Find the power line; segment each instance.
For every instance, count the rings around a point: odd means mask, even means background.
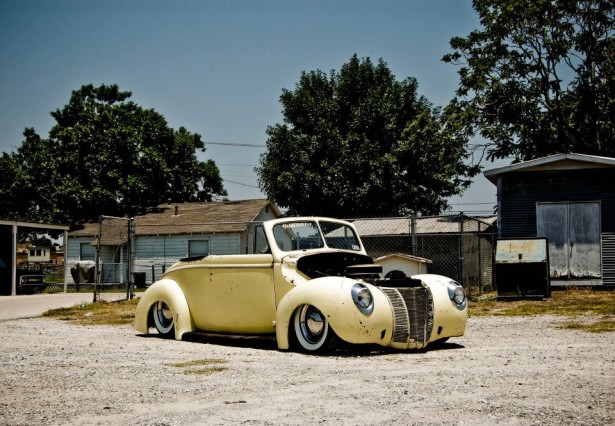
[[[472,205],[493,205],[496,203],[490,202],[484,202],[482,203],[458,203],[450,204],[451,206],[455,206]]]
[[[219,145],[226,146],[247,147],[251,147],[264,148],[267,146],[265,145],[258,144],[238,143],[228,143],[222,142],[204,141],[205,145]]]
[[[224,182],[227,182],[239,185],[253,188],[260,189],[260,188],[256,186],[243,183],[232,181],[227,179],[223,179]]]

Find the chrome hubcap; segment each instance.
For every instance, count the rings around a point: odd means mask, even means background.
[[[311,343],[317,343],[323,333],[325,328],[325,319],[322,313],[317,309],[311,306],[304,306],[301,311],[300,322],[301,332],[305,339]]]
[[[172,323],[173,317],[172,313],[168,305],[164,302],[158,302],[157,309],[157,313],[160,323],[166,326],[170,325]]]

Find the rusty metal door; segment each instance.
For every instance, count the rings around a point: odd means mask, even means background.
[[[537,203],[537,236],[547,237],[549,242],[550,270],[551,278],[580,279],[601,279],[601,211],[599,202],[580,202],[578,203]]]

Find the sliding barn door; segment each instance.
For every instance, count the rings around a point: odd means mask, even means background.
[[[537,236],[547,236],[549,243],[550,271],[551,278],[576,279],[601,279],[601,215],[600,202],[582,202],[580,203],[538,203],[536,208],[537,216]]]

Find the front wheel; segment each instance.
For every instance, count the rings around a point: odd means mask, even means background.
[[[173,315],[171,310],[167,303],[163,301],[157,301],[152,308],[152,313],[154,324],[159,334],[163,337],[171,337],[174,332],[174,326]]]
[[[293,321],[296,340],[301,350],[305,352],[316,353],[323,353],[331,350],[335,344],[336,336],[323,313],[315,307],[311,305],[304,305],[296,310]]]

